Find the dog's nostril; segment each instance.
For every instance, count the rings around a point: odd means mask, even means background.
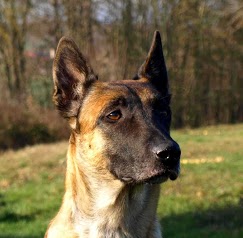
[[[169,148],[166,149],[162,151],[157,151],[156,154],[157,158],[162,160],[165,161],[169,160],[170,159],[176,160],[180,158],[180,155],[181,153],[179,149]]]
[[[167,150],[163,150],[165,151],[160,151],[156,152],[156,154],[159,159],[163,159],[166,160],[170,158],[170,152]]]

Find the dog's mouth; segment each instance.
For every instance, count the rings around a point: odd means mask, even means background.
[[[165,182],[169,179],[173,181],[174,180],[176,180],[179,174],[179,171],[171,170],[166,170],[164,171],[159,173],[151,177],[144,180],[145,183],[153,184],[157,184]]]
[[[139,179],[135,179],[131,177],[122,177],[121,180],[126,183],[136,183],[134,184],[140,183],[155,184],[159,184],[165,182],[169,179],[173,181],[176,180],[179,175],[180,170],[180,166],[178,165],[176,168],[172,169],[164,169],[160,171],[157,171],[151,175],[145,178]]]

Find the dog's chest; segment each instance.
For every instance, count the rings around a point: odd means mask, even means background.
[[[95,220],[92,224],[81,227],[80,226],[80,225],[75,227],[75,231],[77,232],[79,238],[105,238],[103,237],[110,238],[131,238],[133,237],[123,232],[120,228],[114,229],[110,229],[108,228],[96,221]]]
[[[140,217],[147,204],[144,200],[148,200],[146,195],[148,192],[146,186],[143,186],[142,189],[139,189],[139,193],[133,195],[134,197],[130,199],[129,205],[126,201],[120,202],[124,205],[118,204],[114,205],[116,199],[111,199],[113,195],[105,196],[107,199],[106,202],[100,202],[93,204],[93,217],[88,217],[76,216],[75,230],[80,238],[117,238],[146,238],[146,232],[143,232],[142,224],[146,224],[148,221],[144,222],[143,216]],[[136,225],[134,224],[134,220],[136,220]]]

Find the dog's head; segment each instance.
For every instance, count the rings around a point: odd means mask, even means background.
[[[53,67],[54,89],[53,99],[55,104],[63,117],[67,119],[73,131],[73,135],[80,159],[79,164],[87,163],[97,169],[97,172],[108,172],[114,179],[118,179],[126,183],[161,183],[169,178],[173,180],[177,178],[180,168],[180,149],[178,145],[170,136],[170,125],[171,121],[170,98],[168,83],[167,72],[163,54],[161,41],[159,32],[155,32],[151,48],[145,61],[140,68],[135,78],[131,80],[124,80],[113,82],[100,82],[72,39],[62,38],[59,43],[56,54]]]

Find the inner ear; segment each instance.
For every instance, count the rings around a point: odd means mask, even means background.
[[[169,92],[168,79],[166,66],[163,53],[162,44],[160,34],[158,31],[155,31],[150,49],[146,59],[138,71],[137,75],[133,79],[147,78],[163,95],[167,95]]]
[[[63,37],[60,41],[57,48],[56,54],[53,65],[53,73],[54,89],[53,100],[61,115],[66,118],[71,118],[77,116],[78,112],[80,106],[86,91],[97,78],[92,69],[85,58],[79,50],[77,46],[71,38]]]

